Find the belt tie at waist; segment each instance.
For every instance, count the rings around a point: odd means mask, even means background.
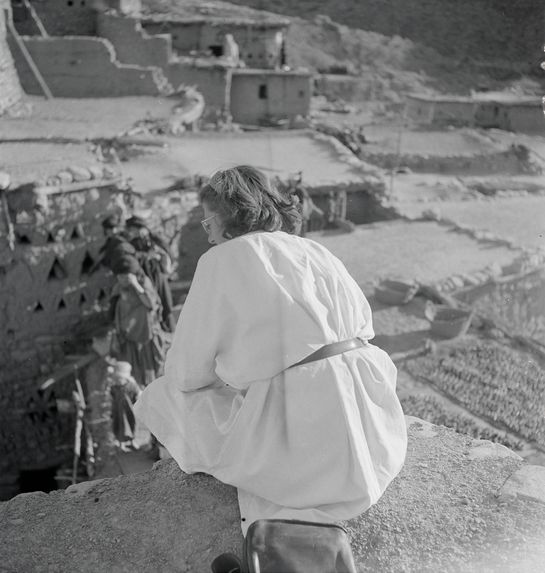
[[[320,348],[300,361],[288,367],[291,368],[315,361],[327,358],[358,348],[366,346],[369,342],[356,338],[350,339],[325,345]]]

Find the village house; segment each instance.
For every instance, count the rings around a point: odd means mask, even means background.
[[[8,27],[7,38],[24,92],[29,94],[59,97],[112,97],[136,95],[170,95],[182,86],[196,86],[205,99],[205,117],[231,117],[234,121],[254,124],[275,120],[291,120],[309,113],[311,93],[311,73],[303,70],[292,70],[287,67],[285,37],[289,21],[272,14],[251,10],[252,17],[235,17],[213,11],[192,0],[177,3],[163,11],[148,4],[143,9],[139,0],[46,0],[23,2],[13,1],[13,26]]]
[[[483,92],[485,93],[474,93],[470,96],[433,96],[413,94],[407,96],[406,113],[407,118],[418,124],[443,126],[447,125],[502,129],[514,132],[536,134],[545,133],[545,121],[541,99],[537,97],[522,96]]]

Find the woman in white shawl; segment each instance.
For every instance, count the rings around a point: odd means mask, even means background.
[[[365,296],[340,261],[319,243],[292,234],[301,223],[295,197],[280,195],[263,173],[251,167],[241,166],[217,172],[200,192],[205,215],[203,225],[214,247],[201,257],[166,360],[165,375],[147,387],[135,406],[136,413],[186,473],[204,472],[238,488],[242,531],[258,518],[282,518],[329,522],[356,517],[376,502],[403,465],[407,443],[403,413],[395,392],[396,368],[386,353],[368,342],[374,335],[370,308]]]

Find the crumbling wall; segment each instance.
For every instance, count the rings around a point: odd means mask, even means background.
[[[22,91],[16,71],[12,56],[6,40],[7,26],[6,18],[9,17],[8,7],[9,3],[6,4],[5,0],[0,0],[0,96],[0,114],[20,100],[22,96]]]
[[[24,37],[23,41],[54,96],[59,97],[117,97],[135,95],[160,95],[169,91],[170,87],[160,68],[118,64],[115,58],[115,51],[108,40],[97,38],[74,37],[52,38]],[[28,93],[41,95],[41,91],[36,91],[36,83],[19,51],[14,49],[15,64],[24,90]]]
[[[198,90],[204,97],[206,109],[204,113],[208,114],[217,110],[221,111],[229,108],[229,95],[231,83],[231,70],[223,66],[217,65],[193,63],[188,61],[186,62],[172,62],[164,71],[165,75],[172,86],[176,88],[181,85],[192,86],[196,86]]]
[[[99,13],[97,17],[97,35],[110,41],[114,48],[117,61],[123,64],[130,64],[142,66],[151,66],[166,67],[172,56],[171,39],[168,34],[149,36],[142,28],[138,19],[127,17],[123,17],[110,13]]]
[[[65,363],[67,353],[78,349],[78,336],[82,341],[84,329],[104,322],[113,277],[104,267],[96,267],[99,249],[104,241],[101,221],[106,215],[124,210],[124,192],[119,179],[112,179],[111,174],[98,166],[92,170],[73,166],[58,176],[76,178],[75,182],[49,186],[27,185],[7,193],[7,202],[0,203],[0,349],[0,475],[15,476],[22,468],[50,467],[61,463],[70,457],[73,444],[74,413],[60,411],[58,400],[71,401],[77,367],[81,371],[87,364]],[[10,228],[13,241],[8,240]],[[47,384],[48,377],[55,381]]]
[[[252,123],[268,118],[294,118],[298,115],[307,116],[309,112],[311,92],[311,78],[309,74],[299,73],[271,72],[261,73],[257,70],[233,70],[230,100],[233,120],[242,123]]]
[[[200,44],[201,30],[204,24],[203,22],[171,22],[164,20],[157,20],[144,18],[141,23],[143,28],[148,34],[152,35],[169,34],[172,40],[172,47],[174,51],[180,54],[188,54],[192,51],[197,51],[201,49]]]

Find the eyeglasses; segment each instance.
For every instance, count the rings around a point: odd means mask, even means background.
[[[218,215],[216,214],[206,218],[201,221],[201,224],[206,233],[209,233],[210,231],[210,223],[208,223]]]

